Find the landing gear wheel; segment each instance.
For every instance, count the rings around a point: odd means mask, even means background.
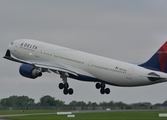
[[[110,89],[108,88],[104,88],[106,87],[105,83],[96,83],[96,85],[95,85],[97,89],[100,89],[100,93],[103,94],[109,94],[110,93]]]
[[[66,96],[68,93],[68,89],[65,88],[63,91],[63,92]]]
[[[96,88],[99,89],[101,88],[101,84],[100,83],[96,83]]]
[[[105,84],[103,83],[101,83],[101,88],[105,88]]]
[[[69,86],[68,82],[67,84],[66,82],[64,85],[64,88],[68,88]]]
[[[103,94],[105,93],[105,89],[101,88],[100,93]]]
[[[105,91],[106,94],[109,94],[110,93],[110,89],[108,88],[106,88]]]
[[[59,89],[63,89],[64,88],[64,84],[62,83],[59,84]]]
[[[73,90],[72,88],[69,88],[68,92],[71,96],[72,95],[74,91]]]

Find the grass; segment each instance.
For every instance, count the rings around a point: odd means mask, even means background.
[[[40,113],[54,113],[58,111],[52,110],[26,110],[23,112],[20,111],[22,110],[0,110],[0,115],[14,114],[27,114]]]
[[[75,120],[166,120],[167,118],[167,117],[164,117],[162,118],[158,116],[160,112],[161,113],[167,113],[167,111],[123,111],[119,112],[100,112],[84,113],[75,113],[75,118],[67,118],[67,115],[58,115],[54,114],[44,115],[33,115],[23,116],[11,117],[7,117],[8,119],[13,120],[56,120]]]

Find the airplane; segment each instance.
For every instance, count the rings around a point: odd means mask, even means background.
[[[70,88],[68,83],[67,78],[70,78],[82,81],[91,82],[96,82],[95,87],[100,90],[100,94],[109,94],[111,89],[106,88],[106,84],[109,85],[124,87],[129,87],[150,85],[167,81],[167,63],[166,65],[167,59],[167,41],[163,44],[157,52],[146,62],[142,64],[138,65],[133,64],[120,61],[100,56],[67,48],[60,46],[55,45],[30,39],[19,39],[14,41],[9,45],[4,58],[16,62],[21,63],[19,70],[20,74],[24,77],[34,79],[42,76],[44,72],[59,74],[62,81],[58,86],[60,90],[61,88],[66,96],[67,94],[72,95],[75,91],[71,88]]]

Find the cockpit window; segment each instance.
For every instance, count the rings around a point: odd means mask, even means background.
[[[11,45],[15,44],[13,43],[12,41]]]

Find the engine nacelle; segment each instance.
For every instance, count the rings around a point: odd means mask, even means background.
[[[34,79],[38,77],[42,76],[42,72],[37,69],[33,66],[29,64],[22,64],[20,67],[19,71],[21,75],[25,77]]]

